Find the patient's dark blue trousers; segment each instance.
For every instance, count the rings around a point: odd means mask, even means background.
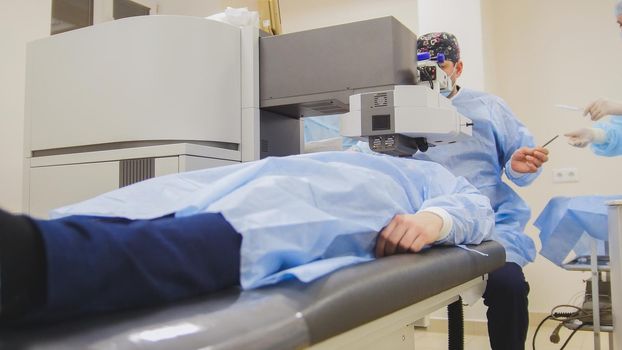
[[[39,228],[45,247],[47,270],[47,288],[45,314],[56,318],[164,303],[203,294],[239,284],[240,253],[241,237],[220,214],[206,213],[183,218],[165,217],[152,220],[134,220],[75,216],[56,220],[36,220],[35,224]]]

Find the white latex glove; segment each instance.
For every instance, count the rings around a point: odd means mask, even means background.
[[[575,147],[585,147],[591,143],[603,143],[606,139],[606,134],[604,130],[597,128],[584,128],[577,130],[563,134],[568,138],[567,143]]]
[[[589,104],[584,110],[584,116],[590,115],[590,118],[594,121],[598,120],[605,116],[610,115],[622,115],[622,103],[611,101],[604,99],[599,99]]]

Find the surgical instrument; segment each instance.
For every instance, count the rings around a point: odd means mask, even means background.
[[[552,142],[559,137],[559,135],[555,135],[553,138],[548,141],[543,145],[541,147],[543,148],[550,144]]]

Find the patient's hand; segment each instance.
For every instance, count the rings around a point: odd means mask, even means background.
[[[381,231],[376,243],[376,257],[381,257],[391,255],[398,253],[413,252],[419,252],[425,245],[433,243],[439,239],[443,221],[441,217],[431,212],[421,212],[414,214],[402,214],[396,215],[386,227]]]

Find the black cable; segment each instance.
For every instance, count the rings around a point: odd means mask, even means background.
[[[591,317],[591,313],[587,312],[583,309],[574,305],[569,305],[563,304],[554,307],[551,312],[550,315],[553,320],[564,322],[575,320],[584,321],[587,317]],[[570,308],[577,311],[571,312],[556,312],[556,310],[563,307]]]
[[[547,320],[552,319],[552,316],[550,315],[543,319],[537,327],[534,333],[532,340],[532,350],[536,350],[535,344],[535,340],[539,330],[541,327]]]
[[[582,328],[584,324],[581,324],[575,329],[573,331],[569,336],[565,342],[560,349],[561,350],[563,350],[569,342],[576,332]]]
[[[580,316],[585,317],[588,313],[584,313],[582,309],[573,305],[559,305],[554,307],[550,315],[543,319],[537,327],[534,333],[532,340],[532,349],[536,350],[535,342],[538,333],[543,324],[548,320],[552,320],[564,322],[574,319],[579,319],[575,316]],[[561,307],[567,307],[572,308],[578,310],[573,312],[555,312],[556,308],[557,309]]]
[[[551,319],[562,322],[558,328],[563,325],[573,321],[577,321],[581,322],[572,332],[568,337],[560,349],[563,350],[568,344],[576,332],[589,323],[593,320],[593,310],[589,312],[580,307],[572,305],[559,305],[554,307],[549,316],[542,321],[536,330],[533,340],[533,350],[535,350],[535,340],[538,330],[547,319]],[[563,307],[571,308],[577,310],[572,312],[554,312],[558,309]],[[600,309],[601,312],[606,311],[612,307],[605,307]]]
[[[431,89],[434,89],[434,85],[432,79],[430,75],[425,68],[426,67],[421,67],[419,71],[425,73],[428,82],[429,82]]]
[[[578,311],[574,311],[576,312],[557,312],[552,314],[552,317],[555,318],[570,318],[574,317],[578,315]]]
[[[553,332],[551,334],[549,338],[550,341],[555,344],[559,343],[560,339],[559,333],[561,328],[565,325],[564,324],[563,322],[560,322],[555,328]]]

